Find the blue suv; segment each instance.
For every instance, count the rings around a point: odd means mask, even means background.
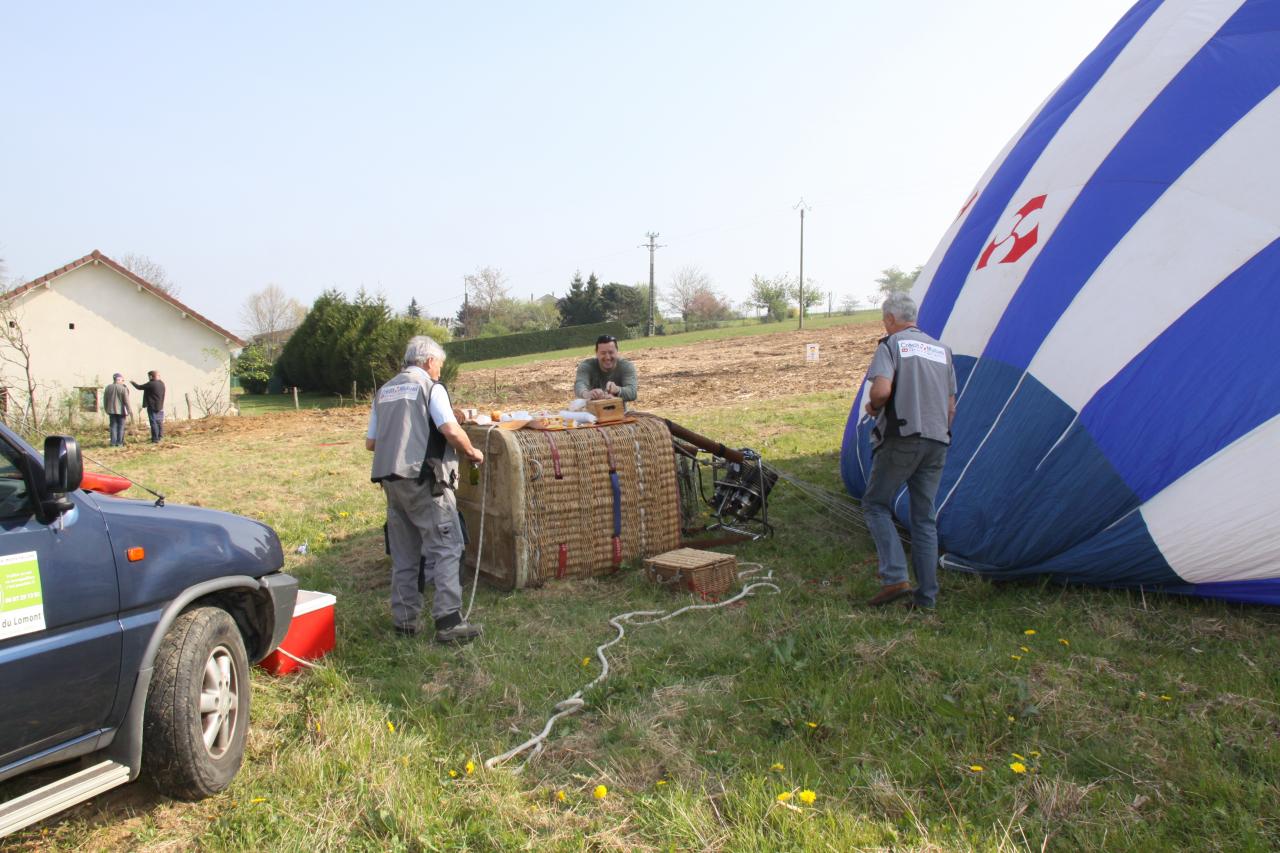
[[[284,555],[274,530],[251,519],[211,510],[82,492],[82,456],[73,437],[49,436],[42,456],[0,424],[0,782],[37,769],[59,765],[54,781],[0,804],[0,837],[137,777],[145,769],[164,795],[194,800],[225,789],[241,765],[249,721],[250,691],[249,665],[275,649],[289,629],[297,592],[297,580],[281,571]]]

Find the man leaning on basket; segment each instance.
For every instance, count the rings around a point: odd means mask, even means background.
[[[620,356],[617,338],[606,334],[597,338],[595,357],[586,359],[579,363],[575,376],[574,393],[577,398],[592,400],[619,398],[628,403],[635,402],[638,394],[638,381],[636,369],[631,361]]]
[[[437,342],[426,336],[414,336],[407,344],[403,370],[380,388],[374,398],[365,445],[374,455],[370,479],[382,486],[387,502],[387,544],[392,558],[391,607],[396,632],[411,636],[417,634],[426,578],[433,579],[435,589],[432,605],[436,641],[446,644],[466,643],[481,635],[481,626],[467,623],[461,614],[462,596],[460,566],[464,548],[463,528],[454,493],[458,480],[458,454],[478,465],[484,462],[484,454],[473,446],[454,416],[447,390],[439,381],[446,353]]]

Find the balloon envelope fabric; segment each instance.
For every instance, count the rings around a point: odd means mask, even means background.
[[[1015,136],[980,180],[913,287],[922,329],[953,347],[960,390],[952,444],[936,502],[944,566],[1004,578],[1048,574],[1065,581],[1114,586],[1159,586],[1167,591],[1280,605],[1280,263],[1280,0],[1165,0],[1137,3]],[[870,467],[870,426],[860,417],[867,383],[855,399],[842,444],[841,470],[848,491],[861,497]],[[894,505],[899,521],[910,523],[905,490]]]

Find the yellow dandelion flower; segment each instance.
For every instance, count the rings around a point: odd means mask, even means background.
[[[785,766],[781,763],[775,763],[770,766],[770,770],[776,772],[781,772],[785,770]]]
[[[815,801],[817,796],[815,792],[806,788],[798,794],[800,801],[807,805],[812,805]]]
[[[981,773],[985,771],[985,769],[982,765],[974,764],[969,766],[970,771],[977,773]]]
[[[591,794],[595,799],[600,800],[604,799],[608,794],[608,788],[602,784],[596,786]]]
[[[1025,653],[1029,653],[1030,649],[1026,646],[1025,645],[1019,647],[1021,651]]]
[[[468,760],[465,765],[465,772],[469,775],[473,773],[475,769],[475,765],[473,761]]]
[[[1021,762],[1016,761],[1009,764],[1010,770],[1016,774],[1025,774],[1027,770],[1026,765]]]
[[[1059,638],[1058,643],[1064,646],[1070,646],[1070,641],[1064,638]]]
[[[816,729],[818,726],[818,722],[807,721],[805,725],[812,729]]]
[[[1032,636],[1037,634],[1036,629],[1026,629],[1023,633],[1028,636]]]
[[[1026,758],[1022,755],[1015,752],[1011,753],[1011,757],[1020,761],[1026,761]]]
[[[776,800],[781,803],[787,803],[791,798],[792,800],[793,793],[789,791],[785,791],[777,794]]]
[[[345,518],[349,517],[350,513],[346,511],[340,511],[338,514],[340,518]]]
[[[254,804],[261,803],[266,801],[266,797],[254,797],[249,801]]]
[[[449,777],[452,778],[456,778],[458,775],[457,771],[451,768],[448,772]]]
[[[1009,657],[1013,660],[1016,661],[1020,661],[1023,657],[1020,655],[1011,654]]]
[[[318,720],[315,724],[315,729],[317,733],[321,732],[321,724]]]
[[[1014,722],[1016,718],[1012,715],[1007,715],[1006,718],[1008,722]]]
[[[1166,694],[1161,694],[1159,698],[1163,701],[1172,701],[1172,697]]]
[[[590,657],[583,657],[581,663],[582,667],[586,667],[590,665]]]
[[[408,767],[409,765],[409,759],[406,755],[401,758],[401,762],[403,766]]]
[[[566,794],[564,790],[557,790],[555,794],[556,801],[563,802],[566,800]]]
[[[386,727],[390,733],[394,733],[396,730],[395,725],[390,721],[386,721]]]
[[[655,782],[655,787],[659,787],[667,785],[667,780],[660,779]]]

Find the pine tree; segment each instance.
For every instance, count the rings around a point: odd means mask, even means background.
[[[415,296],[411,301],[406,311],[406,316],[417,319],[421,317],[421,309],[416,300]]]

